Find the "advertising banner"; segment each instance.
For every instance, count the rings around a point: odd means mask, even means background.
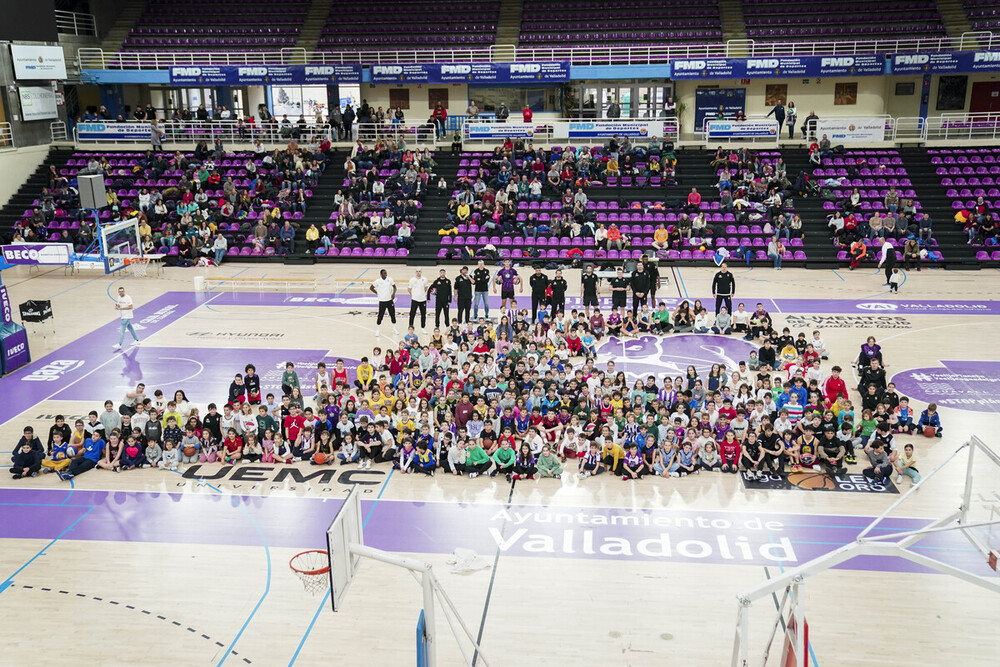
[[[700,88],[696,90],[695,115],[695,128],[703,128],[705,119],[715,117],[719,112],[726,118],[733,118],[737,112],[745,109],[746,99],[746,90],[742,88]]]
[[[898,54],[891,56],[891,73],[896,75],[915,74],[933,74],[985,72],[993,72],[1000,71],[1000,51],[964,51],[962,52],[946,52],[924,53]]]
[[[361,82],[362,66],[358,64],[322,64],[318,65],[265,65],[225,66],[172,66],[169,72],[171,85],[320,85],[336,83],[357,84]]]
[[[29,363],[30,356],[26,331],[21,325],[11,323],[0,327],[0,346],[3,350],[2,363],[2,373],[7,374]]]
[[[740,59],[715,58],[676,60],[671,62],[671,78],[675,80],[690,79],[728,79],[806,77],[875,76],[885,74],[885,57],[880,54],[864,54],[866,55],[779,57]]]
[[[149,123],[143,122],[109,122],[77,123],[77,138],[82,141],[106,141],[149,142],[151,134],[151,128]]]
[[[778,131],[777,122],[772,120],[750,120],[744,121],[710,120],[708,124],[707,139],[726,138],[776,138]]]
[[[371,64],[371,83],[452,83],[497,84],[558,82],[569,81],[569,61],[545,61],[543,62],[487,63],[429,63],[407,64]]]
[[[833,119],[818,119],[817,124],[817,136],[826,134],[829,140],[834,144],[857,142],[880,142],[885,140],[885,118],[835,118]]]
[[[34,265],[69,265],[74,251],[72,244],[58,243],[19,243],[21,244],[5,245],[0,248],[4,260],[7,264]]]
[[[508,137],[515,138],[530,138],[534,136],[536,124],[519,122],[511,123],[497,123],[476,122],[472,123],[466,123],[465,127],[467,136],[471,140],[503,139]]]
[[[654,136],[664,137],[665,123],[661,120],[596,120],[592,121],[582,120],[580,121],[563,121],[551,123],[554,138],[571,139],[610,138],[614,136],[644,139],[648,139]]]
[[[23,120],[27,121],[51,119],[58,118],[58,114],[56,92],[49,87],[33,86],[19,86],[18,91]]]
[[[10,48],[15,78],[29,80],[40,80],[53,79],[62,80],[67,78],[64,53],[61,46],[45,46],[18,44],[12,44]]]
[[[0,325],[5,325],[9,324],[13,321],[12,317],[13,311],[12,307],[6,287],[0,285]]]

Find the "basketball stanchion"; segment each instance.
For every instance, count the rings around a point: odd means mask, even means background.
[[[438,603],[467,665],[481,664],[485,667],[490,665],[476,637],[462,618],[459,611],[436,577],[430,564],[364,545],[361,511],[360,487],[355,485],[334,517],[327,531],[327,551],[309,550],[294,555],[289,563],[291,569],[302,582],[305,589],[314,594],[329,589],[332,608],[335,613],[341,609],[346,592],[357,572],[362,558],[378,561],[408,570],[422,588],[423,605],[418,626],[418,664],[432,667],[436,665],[437,636],[435,620]],[[471,656],[463,642],[463,637],[475,649]]]

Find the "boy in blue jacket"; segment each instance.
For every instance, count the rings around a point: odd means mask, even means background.
[[[34,477],[41,468],[42,451],[34,449],[30,440],[22,443],[21,447],[15,451],[12,457],[12,465],[10,469],[14,479],[20,479],[24,477]]]

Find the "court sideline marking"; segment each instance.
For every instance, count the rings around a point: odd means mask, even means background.
[[[57,395],[84,379],[88,377],[113,361],[121,357],[125,354],[126,350],[123,349],[115,353],[106,361],[100,364],[91,370],[77,378],[68,384],[63,386],[36,404],[37,405],[53,399]],[[14,415],[0,424],[2,427],[20,415]],[[199,306],[206,305],[212,300],[221,295],[215,295]],[[56,351],[63,348],[59,347]]]
[[[296,661],[304,645],[312,631],[317,621],[320,614],[329,600],[332,591],[328,588],[325,593],[316,610],[299,643],[288,664],[291,667]],[[385,480],[362,525],[362,532],[367,525],[374,511],[390,481],[396,468],[392,468]]]

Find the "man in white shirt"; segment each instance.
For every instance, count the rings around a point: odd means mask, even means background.
[[[133,325],[134,306],[132,298],[127,296],[123,287],[118,287],[118,297],[115,308],[120,314],[121,319],[120,336],[118,343],[113,348],[117,350],[121,350],[126,330],[130,332],[137,346],[140,342]]]
[[[409,326],[413,327],[418,309],[421,317],[421,331],[426,334],[426,310],[427,294],[429,286],[428,282],[422,275],[422,271],[417,269],[414,276],[409,281],[408,288],[411,299],[409,318]]]
[[[396,294],[396,286],[392,278],[388,277],[386,269],[380,270],[380,277],[374,281],[370,286],[370,291],[376,294],[378,299],[378,310],[375,333],[377,337],[380,336],[380,327],[386,313],[388,313],[393,326],[394,335],[399,336],[399,331],[396,325],[396,316],[394,304],[394,298]]]

